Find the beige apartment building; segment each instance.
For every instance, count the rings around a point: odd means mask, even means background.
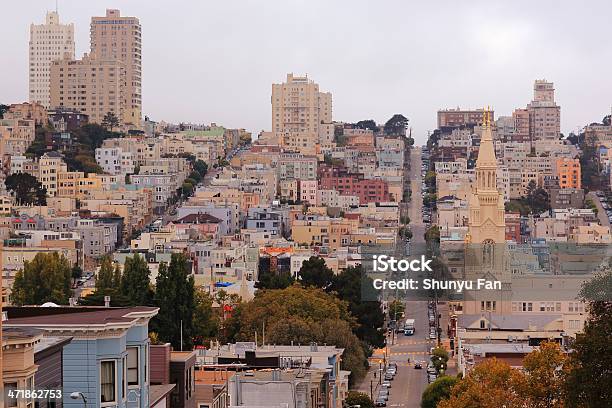
[[[529,114],[531,140],[554,139],[558,139],[560,132],[560,108],[556,103],[554,99],[554,84],[545,80],[536,80],[534,84],[534,99],[527,107]]]
[[[74,24],[60,24],[59,14],[55,11],[51,11],[46,14],[45,24],[30,24],[29,58],[29,101],[41,103],[46,108],[51,108],[50,93],[50,66],[53,61],[65,58],[70,59],[74,59],[75,52],[74,31]]]
[[[141,28],[138,18],[132,17],[122,17],[119,10],[107,8],[105,17],[92,17],[90,30],[91,52],[103,60],[119,60],[125,68],[125,76],[126,90],[124,96],[125,111],[122,117],[125,124],[140,125],[142,104],[141,85],[142,66],[141,57]]]
[[[455,109],[447,109],[439,110],[437,113],[438,128],[445,127],[455,127],[468,124],[475,125],[481,125],[483,121],[483,109],[471,109],[465,110],[458,107]],[[494,112],[492,109],[490,112],[491,121],[494,121]]]
[[[43,154],[39,161],[39,173],[38,180],[46,190],[48,197],[55,197],[58,190],[58,177],[60,173],[68,172],[67,166],[60,153],[53,151]]]
[[[325,129],[321,128],[320,124],[328,124],[332,122],[332,93],[319,91],[319,85],[305,76],[295,76],[291,72],[284,83],[272,85],[272,131],[276,134],[282,134],[285,139],[291,140],[291,146],[297,150],[304,144],[311,146],[319,142],[319,132],[326,134]],[[299,141],[295,141],[296,135],[303,135],[298,137]]]
[[[65,107],[77,109],[89,116],[89,121],[93,123],[101,123],[104,117],[109,112],[113,112],[124,124],[131,114],[126,110],[125,97],[127,91],[126,82],[126,71],[125,66],[120,60],[104,58],[94,55],[85,54],[81,60],[60,60],[52,62],[51,71],[50,91],[51,103],[54,107]]]
[[[23,155],[34,140],[35,136],[35,124],[34,120],[16,119],[0,119],[0,159],[4,160],[6,158]]]

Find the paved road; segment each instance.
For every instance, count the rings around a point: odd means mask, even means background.
[[[412,194],[409,209],[410,225],[413,236],[412,241],[414,245],[424,245],[424,235],[426,228],[422,218],[422,208],[423,202],[421,193],[422,189],[422,184],[421,165],[422,167],[421,151],[421,147],[414,147],[411,152],[411,167],[410,172],[411,188]]]
[[[602,205],[601,200],[594,192],[589,192],[586,197],[586,199],[591,199],[595,205],[598,211],[598,217],[601,225],[604,226],[610,226],[610,222],[606,212]]]
[[[398,334],[388,339],[386,349],[377,350],[373,357],[382,361],[396,362],[398,366],[397,374],[392,383],[387,407],[396,407],[419,408],[422,393],[428,383],[425,368],[419,370],[414,368],[414,361],[428,361],[430,348],[434,346],[434,341],[429,339],[429,327],[427,309],[427,301],[412,301],[406,302],[406,314],[403,320],[410,318],[415,319],[415,333],[412,337]],[[410,218],[410,225],[413,235],[411,243],[411,257],[424,252],[424,235],[426,227],[422,220],[421,171],[421,147],[415,147],[411,151],[409,178],[411,182],[411,201],[408,207],[408,214]],[[363,385],[369,390],[370,381]],[[376,399],[376,388],[373,395]],[[374,360],[373,365],[379,364]]]
[[[392,383],[389,399],[387,403],[387,407],[397,407],[420,408],[421,394],[427,385],[427,375],[425,369],[414,369],[414,361],[428,361],[430,348],[434,346],[434,342],[428,338],[428,332],[427,301],[412,301],[407,303],[406,318],[415,318],[415,333],[412,337],[401,334],[396,334],[394,340],[389,336],[387,348],[376,350],[373,356],[373,366],[380,364],[384,361],[397,363],[398,367],[396,376]],[[375,387],[374,394],[375,399],[377,394]],[[370,387],[368,382],[366,388]]]

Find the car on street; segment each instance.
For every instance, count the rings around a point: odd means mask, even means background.
[[[386,401],[384,398],[380,398],[380,397],[376,399],[375,404],[376,407],[385,407],[387,406]]]
[[[390,368],[397,369],[397,363],[395,362],[390,362],[388,365]]]
[[[435,332],[430,332],[429,338],[432,339],[436,339],[437,336],[436,336]]]
[[[428,374],[428,383],[434,382],[437,378],[438,377],[434,374]]]
[[[388,381],[392,381],[394,378],[395,377],[391,374],[387,374],[389,373],[385,374],[384,379],[384,380]]]
[[[414,368],[417,369],[422,369],[422,364],[419,362],[415,362],[414,364]]]
[[[389,381],[384,381],[382,384],[383,387],[387,388],[391,388],[392,386],[391,387],[391,382]]]

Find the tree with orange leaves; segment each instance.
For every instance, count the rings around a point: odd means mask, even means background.
[[[520,371],[512,368],[506,363],[495,358],[485,360],[473,368],[466,376],[452,388],[450,398],[440,402],[437,408],[471,408],[475,407],[484,408],[523,408],[527,406],[528,400],[521,392],[525,390],[526,376]]]

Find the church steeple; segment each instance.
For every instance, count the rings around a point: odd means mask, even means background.
[[[483,110],[482,134],[478,157],[476,163],[476,185],[477,191],[486,192],[497,192],[496,180],[497,168],[497,163],[494,149],[490,119],[490,110]]]
[[[489,110],[483,110],[482,136],[475,170],[476,182],[469,200],[469,213],[467,241],[478,243],[488,242],[497,243],[505,243],[505,216],[503,195],[497,188],[497,162],[493,145],[492,128]]]

